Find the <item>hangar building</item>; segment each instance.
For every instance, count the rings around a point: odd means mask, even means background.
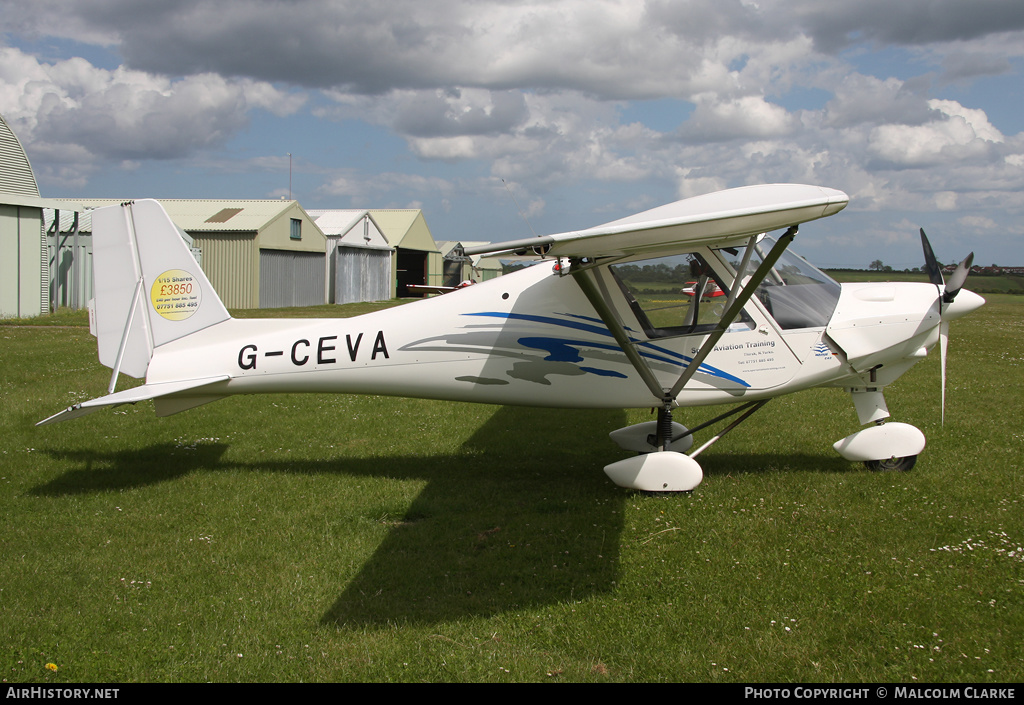
[[[0,115],[0,317],[34,317],[50,310],[50,266],[43,224],[44,208],[54,208],[72,211],[78,207],[74,204],[40,197],[36,180],[28,158],[20,142],[5,120]]]
[[[244,309],[315,305],[324,303],[326,237],[296,201],[272,200],[215,200],[157,199],[175,224],[191,238],[193,246],[201,251],[202,268],[227,308]],[[82,203],[92,208],[123,202],[127,199],[83,199]]]
[[[373,216],[366,210],[309,210],[309,214],[327,238],[327,303],[341,304],[391,299],[393,290],[392,257],[394,252]]]
[[[443,267],[441,254],[426,223],[421,210],[415,209],[371,209],[369,212],[380,227],[387,240],[395,249],[392,269],[395,275],[394,280],[393,297],[421,296],[410,292],[405,288],[409,284],[420,284],[441,285],[442,271]]]

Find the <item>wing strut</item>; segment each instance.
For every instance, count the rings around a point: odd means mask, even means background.
[[[588,267],[580,267],[581,263],[574,259],[570,272],[620,347],[655,398],[668,409],[700,366],[755,292],[759,284],[765,279],[798,232],[798,226],[791,226],[778,240],[739,293],[734,293],[748,262],[746,256],[737,277],[729,301],[729,306],[714,330],[710,333],[671,389],[663,387],[645,360],[636,348],[638,342],[631,337],[605,296],[600,290]]]
[[[791,226],[779,239],[729,307],[715,328],[709,335],[668,394],[668,399],[675,399],[692,377],[728,328],[739,315],[743,307],[753,295],[761,281],[765,278],[799,231],[797,226]]]
[[[655,374],[636,347],[639,342],[632,339],[591,273],[589,267],[580,268],[582,262],[574,258],[569,270],[621,349],[659,404],[658,417],[657,447],[667,450],[672,441],[672,410],[678,395],[694,375],[722,336],[737,317],[797,234],[798,227],[793,225],[781,236],[739,293],[734,294],[750,259],[746,257],[737,275],[727,309],[716,327],[708,336],[673,386],[669,388],[663,387]]]
[[[741,288],[740,284],[746,272],[757,241],[757,236],[752,236],[748,242],[742,261],[736,272],[733,284],[730,288],[730,293],[725,305],[727,308],[731,307],[737,296]]]
[[[600,292],[591,272],[591,268],[578,268],[575,260],[569,270],[577,282],[581,289],[611,333],[616,342],[659,403],[665,403],[667,389],[663,388],[650,367],[636,348],[636,342],[629,335],[605,296]]]

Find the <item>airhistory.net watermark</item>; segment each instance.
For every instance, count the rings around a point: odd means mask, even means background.
[[[119,688],[99,688],[95,687],[85,688],[69,688],[34,686],[29,687],[8,686],[4,698],[25,699],[114,699],[118,697]]]

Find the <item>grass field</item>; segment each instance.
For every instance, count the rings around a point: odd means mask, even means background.
[[[1014,275],[972,275],[969,279],[968,288],[977,293],[986,294],[1024,294],[1024,276]],[[828,274],[840,282],[896,281],[927,282],[929,277],[924,273],[905,273],[901,272],[881,273],[865,270],[829,270]]]
[[[1024,299],[996,294],[987,306],[952,326],[946,425],[940,427],[938,361],[934,353],[888,390],[893,418],[920,426],[930,441],[914,471],[904,474],[871,473],[836,456],[829,444],[859,428],[852,405],[841,390],[815,390],[776,400],[700,458],[706,481],[691,494],[649,497],[612,486],[600,468],[625,455],[606,438],[609,430],[650,418],[647,411],[558,411],[372,397],[299,395],[229,399],[165,419],[154,418],[150,404],[120,408],[39,430],[33,423],[78,400],[103,394],[108,380],[80,314],[62,314],[56,326],[0,325],[0,509],[3,519],[0,583],[0,674],[5,682],[262,681],[393,681],[1020,682],[1024,677],[1024,491],[1022,487]],[[713,413],[708,409],[677,414],[689,426]]]

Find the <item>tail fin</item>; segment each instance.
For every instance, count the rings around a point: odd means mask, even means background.
[[[112,394],[119,372],[138,378],[144,377],[155,348],[231,318],[162,206],[156,200],[143,200],[99,209],[93,212],[95,319],[100,363],[113,369],[110,390]]]

